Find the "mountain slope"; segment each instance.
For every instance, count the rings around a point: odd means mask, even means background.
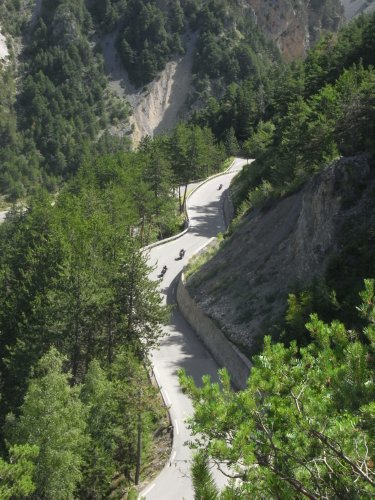
[[[276,4],[241,0],[129,0],[87,1],[57,0],[5,0],[0,7],[0,27],[7,44],[1,39],[2,54],[9,49],[11,62],[6,78],[9,89],[7,96],[0,104],[2,116],[12,117],[12,126],[7,117],[0,133],[0,140],[5,149],[1,151],[2,171],[0,175],[0,190],[12,200],[23,198],[40,184],[53,191],[75,172],[86,156],[130,147],[126,138],[132,133],[135,144],[143,136],[162,132],[171,128],[191,109],[205,105],[211,96],[222,97],[231,83],[249,80],[263,86],[266,69],[280,64],[280,57],[274,41],[282,48],[287,59],[301,54],[323,29],[336,29],[340,18],[339,0],[332,0],[328,3],[284,0]],[[133,110],[133,118],[128,122],[129,103]]]
[[[4,36],[1,32],[1,29],[0,31],[0,60],[4,65],[5,60],[6,60],[9,54],[9,52],[7,47],[6,40]]]
[[[375,276],[374,203],[375,104],[374,37],[375,15],[358,18],[336,36],[328,36],[309,53],[304,63],[278,75],[279,83],[273,94],[267,121],[259,120],[256,130],[244,143],[245,153],[257,160],[245,167],[231,188],[237,210],[236,218],[230,229],[231,233],[215,257],[193,276],[191,284],[193,292],[205,309],[235,340],[251,353],[258,347],[256,339],[269,330],[277,337],[283,329],[289,293],[294,293],[294,298],[290,299],[287,320],[295,323],[294,337],[303,344],[308,338],[304,325],[313,310],[329,320],[335,317],[354,327],[359,318],[349,314],[358,304],[358,293],[364,278]],[[233,110],[227,104],[227,115],[233,116]],[[222,108],[218,106],[217,117]]]
[[[214,258],[203,266],[197,275],[193,276],[188,286],[200,306],[215,320],[231,339],[248,353],[253,354],[260,346],[262,335],[282,320],[286,311],[288,294],[300,290],[306,290],[316,279],[325,277],[328,267],[332,275],[333,257],[338,258],[343,255],[346,246],[362,239],[362,249],[368,241],[371,249],[375,243],[371,230],[375,225],[375,163],[363,157],[354,157],[337,161],[310,181],[298,191],[263,208],[255,209],[247,215],[231,238],[225,242]],[[359,272],[351,283],[353,295],[362,285],[364,276]],[[345,255],[345,261],[359,264],[361,251],[356,252]]]
[[[343,13],[339,0],[303,2],[304,1],[293,2],[285,0],[280,2],[264,2],[260,0],[244,0],[242,3],[249,6],[253,11],[257,21],[263,32],[275,42],[286,60],[292,60],[298,57],[302,57],[306,55],[306,51],[317,41],[322,32],[327,31],[336,31],[342,23],[343,17]]]
[[[201,106],[212,95],[223,95],[227,84],[247,78],[257,79],[263,68],[275,63],[277,58],[273,41],[278,46],[286,59],[303,56],[310,45],[316,42],[320,33],[326,30],[336,31],[342,20],[342,9],[338,0],[311,3],[303,1],[296,4],[286,0],[273,4],[250,0],[244,1],[212,0],[205,2],[198,0],[189,0],[157,2],[153,0],[138,2],[131,2],[125,6],[120,1],[107,3],[107,11],[98,1],[94,0],[88,4],[94,17],[113,43],[106,46],[102,44],[105,60],[111,60],[106,73],[120,91],[126,93],[134,110],[134,133],[139,138],[139,130],[152,135],[176,123],[186,110],[186,102],[189,92],[188,105]],[[175,78],[174,67],[182,66],[184,77],[175,86],[184,86],[184,90],[177,92],[176,98],[172,95],[171,103],[165,98]],[[188,26],[195,34],[196,45],[192,47],[191,40],[186,44]],[[181,59],[181,52],[186,51],[189,59],[193,57],[192,74],[190,70],[191,63],[185,63],[186,56]],[[154,82],[142,89],[142,85],[149,83],[151,78]],[[128,77],[139,88],[135,90]],[[151,107],[150,112],[143,110]],[[157,125],[164,120],[163,126]]]
[[[340,0],[344,8],[346,18],[351,19],[356,16],[362,13],[370,13],[375,11],[375,4],[374,0]]]

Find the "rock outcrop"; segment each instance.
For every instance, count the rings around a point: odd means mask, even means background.
[[[287,0],[241,0],[241,7],[252,9],[257,22],[266,36],[271,38],[276,44],[287,61],[306,56],[306,52],[317,40],[322,32],[326,30],[333,31],[337,31],[343,20],[343,9],[339,0],[332,0],[327,4],[323,1],[317,0],[310,2],[302,0],[295,1]]]
[[[1,63],[5,63],[6,62],[9,55],[9,53],[5,37],[2,33],[0,28],[0,61]]]
[[[126,99],[133,110],[130,122],[132,129],[132,140],[135,145],[139,143],[142,137],[147,135],[151,136],[171,129],[181,118],[187,98],[191,89],[193,55],[196,39],[196,34],[188,34],[185,41],[187,49],[185,55],[167,63],[156,79],[141,89],[136,89],[130,82],[117,50],[116,45],[117,31],[104,36],[101,41],[101,45],[106,71],[109,78],[109,85],[112,91],[121,98]]]
[[[362,13],[368,13],[375,12],[375,0],[340,0],[344,8],[345,13],[345,17],[349,20],[357,16]]]
[[[346,244],[347,236],[344,229],[350,221],[356,226],[375,227],[375,205],[373,196],[375,187],[375,165],[364,156],[340,159],[315,176],[298,191],[261,209],[254,209],[245,219],[230,239],[226,242],[213,259],[204,265],[188,284],[190,292],[200,306],[234,342],[251,355],[259,345],[259,340],[269,327],[282,318],[286,309],[288,293],[299,288],[306,289],[313,279],[324,276],[330,259]]]
[[[128,100],[133,111],[131,121],[133,130],[132,137],[135,144],[145,135],[152,135],[169,130],[176,124],[186,110],[184,106],[191,90],[193,60],[197,35],[190,33],[185,37],[186,54],[182,57],[168,62],[155,80],[141,89],[136,89],[130,84],[116,48],[117,31],[104,35],[101,45],[105,62],[106,71],[110,80],[110,86],[119,96]],[[307,50],[319,37],[323,30],[336,31],[344,19],[342,6],[339,0],[329,0],[329,9],[323,0],[266,0],[233,0],[233,8],[248,15],[250,10],[253,17],[265,35],[276,43],[287,61],[305,56]],[[162,1],[159,6],[166,8]]]

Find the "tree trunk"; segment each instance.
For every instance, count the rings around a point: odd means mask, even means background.
[[[181,193],[181,188],[179,184],[178,189],[178,194],[179,206],[179,210],[180,214],[181,214],[183,210],[182,208]]]
[[[144,232],[145,220],[145,214],[142,214],[142,220],[140,234],[140,241],[142,247],[143,245]]]
[[[137,440],[137,456],[136,463],[135,480],[135,484],[138,485],[139,484],[140,476],[141,462],[142,440],[142,419],[141,412],[139,409],[138,418]]]
[[[108,323],[108,330],[107,347],[107,351],[108,361],[109,365],[111,365],[113,361],[113,338],[112,321],[112,317],[111,314]]]
[[[182,209],[185,210],[186,208],[186,203],[187,193],[188,183],[186,182],[184,190],[184,194],[183,198]]]

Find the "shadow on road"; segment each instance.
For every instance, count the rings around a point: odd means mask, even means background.
[[[177,307],[176,298],[176,292],[181,273],[179,273],[174,279],[167,291],[167,304],[172,307],[172,312],[168,327],[169,331],[169,335],[161,341],[162,346],[175,346],[180,352],[179,360],[168,359],[168,363],[173,367],[173,372],[176,376],[179,369],[184,369],[189,376],[192,376],[197,386],[202,386],[202,376],[206,374],[210,375],[213,381],[217,381],[217,366],[201,340],[192,329],[188,322],[184,318]]]
[[[189,212],[192,214],[190,219],[192,224],[189,228],[189,233],[199,236],[210,238],[217,235],[217,233],[223,230],[222,205],[221,197],[220,199],[213,202],[204,207],[196,205],[189,205]]]

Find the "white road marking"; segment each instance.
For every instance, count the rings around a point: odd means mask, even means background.
[[[171,460],[172,461],[175,459],[176,455],[176,451],[174,451],[172,455]]]
[[[179,429],[177,420],[175,420],[175,422],[176,434],[179,435]]]
[[[154,376],[155,374],[156,379],[159,379],[159,373],[157,369],[155,367],[153,370],[154,372]]]
[[[164,398],[167,405],[170,406],[171,404],[171,402],[167,392],[164,389],[163,393],[164,391]]]
[[[146,497],[155,486],[155,483],[153,484],[143,492],[141,496],[144,497]]]

